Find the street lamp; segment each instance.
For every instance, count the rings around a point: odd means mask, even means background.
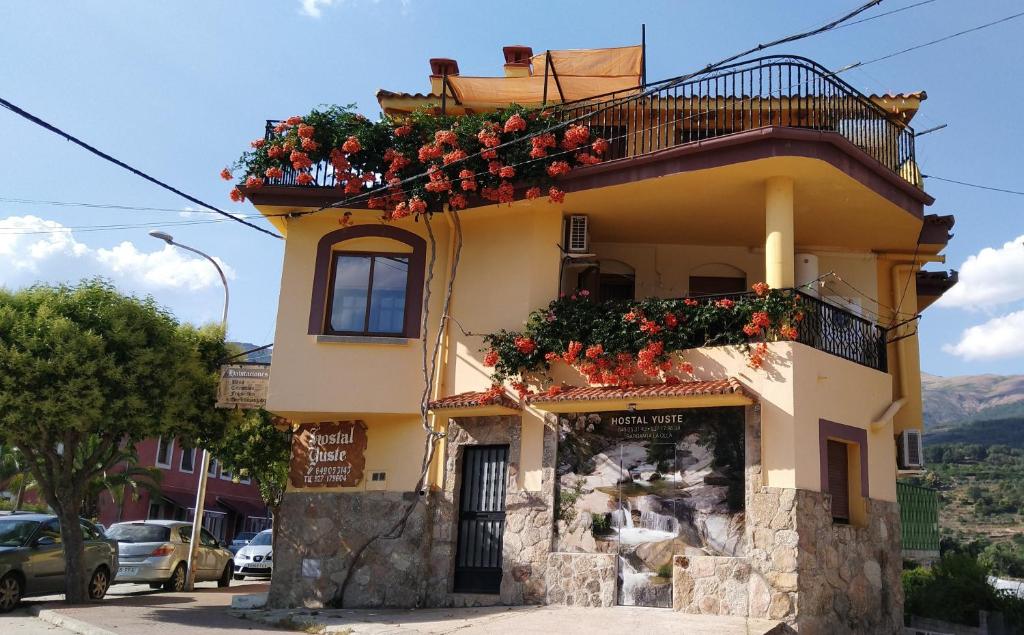
[[[201,538],[201,531],[210,458],[208,449],[203,449],[191,536],[188,553],[186,590],[193,590],[196,576],[195,562],[196,550]],[[224,303],[221,324],[222,331],[226,338],[226,332],[229,298],[227,281],[223,271],[215,259],[200,250],[175,242],[172,235],[154,229],[149,235],[165,242],[169,245],[178,247],[201,256],[213,264],[219,275],[224,288]]]

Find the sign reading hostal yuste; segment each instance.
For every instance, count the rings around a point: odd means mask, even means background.
[[[365,463],[365,452],[367,445],[367,430],[364,421],[343,421],[299,424],[293,436],[289,475],[291,487],[299,488],[354,487],[362,481]]]
[[[265,407],[269,383],[270,369],[269,364],[260,364],[247,363],[222,365],[216,406],[222,408],[231,408],[252,409]]]

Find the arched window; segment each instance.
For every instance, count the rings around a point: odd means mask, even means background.
[[[317,247],[313,287],[309,319],[309,334],[419,338],[425,262],[425,240],[415,234],[392,226],[374,225],[359,225],[330,232],[321,238]],[[382,242],[394,244],[394,248],[380,248]],[[387,241],[362,241],[366,238],[383,238]]]
[[[579,274],[576,288],[588,290],[593,298],[600,300],[635,300],[635,271],[633,267],[622,261],[610,259],[601,259],[596,266],[590,266]]]
[[[688,295],[693,296],[709,295],[744,292],[748,290],[747,286],[746,273],[735,266],[724,263],[708,263],[696,267],[690,272],[688,290]]]

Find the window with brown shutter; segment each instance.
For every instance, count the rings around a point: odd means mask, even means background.
[[[827,440],[827,459],[828,491],[831,496],[831,505],[833,520],[837,522],[849,523],[850,517],[848,449],[846,444],[838,441]]]

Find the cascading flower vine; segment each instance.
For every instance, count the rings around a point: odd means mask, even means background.
[[[730,298],[649,299],[629,302],[620,301],[592,302],[583,290],[558,299],[531,314],[522,333],[504,330],[485,336],[484,365],[493,369],[492,379],[496,384],[513,379],[515,384],[525,386],[525,376],[545,373],[552,363],[563,362],[578,370],[591,385],[630,386],[636,381],[678,383],[680,374],[693,374],[692,364],[678,361],[677,354],[688,349],[715,345],[740,345],[746,348],[749,365],[757,370],[765,364],[768,353],[767,342],[797,339],[799,325],[808,309],[798,296],[787,290],[772,290],[762,283],[753,286],[754,293]]]
[[[454,209],[463,209],[477,198],[494,203],[511,203],[518,198],[535,199],[545,194],[551,202],[562,203],[566,192],[553,183],[574,169],[602,162],[611,145],[604,139],[594,137],[587,126],[577,124],[558,128],[550,113],[514,105],[496,112],[449,116],[437,114],[436,109],[424,108],[403,117],[386,116],[375,122],[354,112],[351,106],[315,110],[307,115],[290,117],[272,127],[266,138],[254,140],[232,169],[221,170],[221,177],[230,180],[240,173],[238,185],[231,192],[232,200],[243,201],[246,192],[264,185],[323,185],[325,177],[340,190],[340,198],[364,193],[367,208],[381,210],[384,221],[439,211],[445,204]]]

